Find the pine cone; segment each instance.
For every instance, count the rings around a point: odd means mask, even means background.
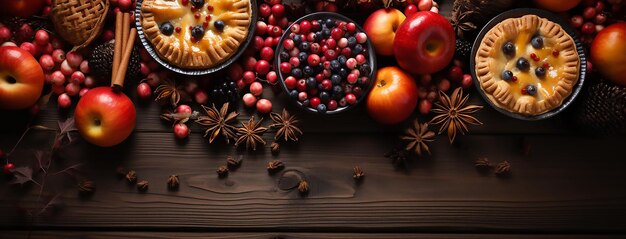
[[[612,83],[602,79],[588,82],[592,84],[583,92],[579,107],[576,116],[576,123],[587,132],[595,134],[613,134],[626,133],[626,87],[617,86]]]

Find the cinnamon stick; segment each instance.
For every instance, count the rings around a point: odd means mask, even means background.
[[[135,28],[132,28],[129,33],[129,37],[128,41],[124,44],[125,48],[123,54],[116,77],[112,82],[112,86],[118,87],[122,87],[124,83],[125,77],[128,67],[129,60],[134,46],[134,42],[136,37],[137,32]]]
[[[129,13],[123,13],[123,25],[122,46],[122,50],[126,48],[126,44],[127,44],[129,38],[130,22],[130,17]]]
[[[116,15],[115,37],[114,48],[113,66],[111,80],[112,84],[114,82],[113,81],[116,77],[120,63],[121,59],[122,43],[123,20],[123,16],[122,12],[118,12]]]

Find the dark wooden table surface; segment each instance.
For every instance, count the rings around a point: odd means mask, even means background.
[[[75,187],[67,187],[59,197],[62,207],[52,213],[27,215],[22,208],[37,208],[45,199],[34,185],[24,187],[0,186],[0,238],[345,238],[626,238],[626,183],[625,136],[592,137],[581,134],[571,125],[569,113],[545,121],[529,122],[510,119],[487,106],[476,115],[485,125],[471,128],[471,134],[458,137],[456,144],[450,145],[444,135],[431,144],[432,156],[416,160],[405,170],[398,170],[383,155],[395,145],[400,127],[383,127],[373,122],[362,108],[334,117],[320,117],[293,110],[301,117],[304,134],[299,143],[283,146],[278,156],[273,156],[267,146],[251,154],[224,144],[209,145],[200,127],[192,123],[192,133],[186,142],[175,141],[170,125],[159,119],[160,108],[155,102],[136,103],[138,116],[136,131],[124,143],[112,148],[99,148],[82,141],[64,148],[53,165],[70,165],[80,162],[82,175],[96,182],[97,190],[90,198],[80,197]],[[294,190],[281,190],[280,174],[270,175],[266,169],[267,162],[274,159],[285,161],[286,169],[301,171],[310,183],[310,194],[304,198]],[[3,111],[0,129],[0,148],[9,150],[17,140],[28,122],[26,114]],[[50,142],[50,132],[32,131],[17,149],[12,161],[19,166],[29,164],[33,158],[33,151]],[[512,166],[512,176],[503,179],[476,171],[473,162],[479,157],[487,157],[493,162],[508,160]],[[136,170],[139,178],[150,181],[150,189],[142,194],[115,175],[118,166]],[[52,127],[66,117],[51,102],[32,123]],[[244,157],[243,165],[223,180],[214,172],[229,155]],[[178,191],[167,191],[166,181],[169,174],[180,174],[181,185]],[[360,184],[352,180],[352,167],[360,165],[367,175]],[[275,102],[274,111],[282,109],[286,101],[284,96],[273,97],[271,92],[264,93]],[[485,104],[476,92],[472,90],[472,103]],[[239,119],[244,120],[250,116],[244,112]],[[442,11],[449,11],[449,4],[444,4]],[[272,133],[264,136],[270,143]]]

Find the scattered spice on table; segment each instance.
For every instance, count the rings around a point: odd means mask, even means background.
[[[218,177],[223,178],[227,176],[228,176],[229,170],[227,166],[222,165],[221,167],[220,165],[216,171],[218,175]]]
[[[276,142],[272,142],[271,146],[270,144],[271,153],[274,155],[278,155],[280,152],[280,144]]]
[[[210,107],[202,106],[206,113],[206,115],[198,116],[196,123],[207,127],[204,137],[209,136],[209,143],[211,143],[221,134],[228,144],[231,139],[237,139],[236,127],[232,125],[236,121],[236,117],[240,114],[235,111],[228,113],[228,109],[229,103],[224,103],[219,111],[214,104]]]
[[[419,156],[421,156],[423,152],[427,152],[430,156],[431,153],[427,144],[429,142],[434,141],[436,134],[428,129],[428,123],[420,123],[418,119],[416,119],[411,127],[406,130],[405,135],[401,137],[402,140],[407,141],[406,148],[407,151],[413,150]]]
[[[180,188],[179,187],[179,176],[177,175],[170,175],[168,178],[167,183],[168,189],[173,190]]]
[[[149,184],[147,180],[140,180],[137,184],[137,189],[142,192],[144,192],[148,190]]]
[[[78,184],[78,189],[81,194],[86,195],[90,194],[94,192],[96,188],[96,186],[94,182],[90,180],[81,180]]]
[[[482,171],[486,171],[492,168],[492,164],[491,166],[489,159],[485,157],[481,157],[476,160],[474,164],[477,170]]]
[[[249,120],[245,123],[242,123],[242,127],[237,129],[239,135],[237,141],[235,142],[235,146],[239,146],[245,142],[246,150],[253,149],[251,150],[256,150],[258,144],[266,145],[266,141],[262,138],[263,133],[268,129],[261,126],[262,118],[258,121],[256,121],[254,116],[251,116]]]
[[[155,101],[162,103],[165,103],[169,101],[170,104],[175,107],[179,102],[181,98],[181,95],[176,85],[172,80],[168,79],[162,79],[160,85],[156,88],[155,92],[156,96]]]
[[[133,170],[129,170],[126,174],[125,179],[126,177],[126,179],[129,183],[133,183],[136,182],[137,178],[136,172]]]
[[[283,109],[282,114],[279,114],[274,112],[270,113],[270,117],[274,123],[269,126],[272,128],[276,128],[277,130],[274,139],[277,140],[281,139],[285,141],[285,142],[290,140],[294,141],[298,141],[298,136],[304,134],[297,126],[299,122],[295,115],[291,115],[286,109]]]
[[[283,169],[285,166],[283,162],[279,160],[273,160],[269,162],[267,168],[268,172],[273,173],[277,172]]]
[[[298,190],[301,195],[305,195],[308,194],[309,190],[309,183],[305,180],[301,180],[298,185]]]
[[[454,90],[451,96],[446,95],[444,92],[439,91],[439,102],[435,103],[435,108],[431,109],[436,115],[429,123],[434,125],[441,124],[438,134],[440,134],[446,130],[450,143],[453,143],[458,132],[465,134],[468,130],[468,124],[475,125],[483,125],[478,119],[471,115],[481,109],[482,109],[482,106],[474,105],[466,105],[469,95],[463,96],[463,91],[461,87]]]
[[[395,147],[384,155],[385,157],[390,159],[393,165],[397,167],[406,167],[410,159],[408,151],[406,151],[404,147]]]
[[[233,169],[235,169],[241,166],[242,158],[242,156],[241,156],[237,159],[231,156],[227,156],[227,167],[232,170]]]
[[[510,175],[511,171],[511,166],[509,162],[505,160],[496,165],[495,172],[496,175],[500,177],[505,177]]]
[[[354,166],[353,171],[353,180],[354,178],[357,182],[358,181],[362,180],[365,175],[365,174],[361,167],[357,165],[358,166]]]

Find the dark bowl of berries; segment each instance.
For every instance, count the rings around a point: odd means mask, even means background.
[[[305,16],[297,20],[285,31],[276,49],[275,64],[278,68],[279,83],[286,94],[298,105],[307,111],[327,115],[337,114],[355,107],[366,98],[373,85],[376,68],[376,62],[375,53],[369,40],[363,29],[350,19],[340,14],[327,12],[317,12]]]

